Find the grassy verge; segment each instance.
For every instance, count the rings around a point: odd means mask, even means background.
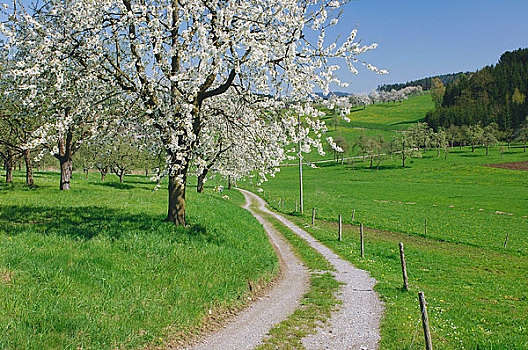
[[[153,185],[141,177],[127,177],[124,184],[114,183],[115,177],[108,178],[106,183],[100,183],[95,175],[87,181],[80,174],[75,176],[70,192],[58,192],[58,174],[36,173],[37,187],[30,189],[23,186],[21,173],[13,185],[0,184],[0,348],[25,349],[61,348],[135,348],[151,342],[162,344],[170,337],[199,329],[211,309],[233,307],[244,302],[250,284],[258,285],[272,278],[278,268],[278,262],[261,226],[251,215],[230,201],[208,194],[198,195],[188,190],[188,229],[163,222],[167,206],[165,191],[152,192]],[[233,193],[235,202],[241,199]]]
[[[315,333],[318,325],[323,324],[329,317],[331,313],[340,302],[335,298],[340,285],[329,271],[334,269],[323,256],[311,247],[302,239],[281,224],[280,222],[268,215],[265,215],[266,218],[291,244],[295,253],[312,272],[310,276],[310,288],[301,301],[301,307],[285,320],[271,330],[263,345],[259,346],[258,349],[302,349],[302,339],[309,334]]]
[[[357,226],[346,226],[342,243],[337,241],[337,224],[317,220],[315,228],[306,228],[313,236],[358,267],[369,271],[378,281],[376,288],[385,304],[386,309],[382,325],[382,341],[379,348],[391,349],[424,348],[423,334],[421,329],[419,305],[417,295],[418,290],[425,292],[435,349],[526,349],[528,345],[528,283],[526,276],[528,265],[526,258],[464,245],[449,243],[396,233],[376,230],[365,230],[365,259],[359,256],[359,236]],[[404,242],[410,285],[410,292],[403,292],[398,242]],[[300,226],[307,222],[301,218],[289,217]]]

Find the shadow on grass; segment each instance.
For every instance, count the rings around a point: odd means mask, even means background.
[[[100,186],[113,188],[115,189],[128,190],[136,188],[137,187],[126,183],[112,182],[97,182],[99,183],[94,183],[95,185]]]
[[[159,235],[172,241],[182,243],[193,241],[203,241],[221,244],[223,240],[214,227],[210,228],[200,223],[196,224],[191,223],[188,227],[175,226],[174,224],[164,221],[162,217],[142,214],[134,214],[104,207],[91,206],[81,207],[38,207],[23,205],[0,205],[0,231],[10,236],[15,236],[24,232],[34,232],[46,235],[53,235],[85,240],[89,240],[96,237],[105,237],[113,240],[119,240],[124,234],[145,235]]]
[[[413,120],[411,121],[404,121],[396,123],[389,124],[392,126],[405,125],[412,125],[416,124],[421,121],[423,120]]]
[[[404,168],[400,165],[391,164],[389,165],[380,164],[379,167],[375,162],[372,168],[369,167],[370,161],[361,162],[360,160],[353,165],[345,160],[345,164],[331,162],[325,163],[320,163],[316,165],[320,168],[340,167],[348,171],[352,171],[369,172],[387,170],[402,169],[406,169],[413,167],[409,164]]]

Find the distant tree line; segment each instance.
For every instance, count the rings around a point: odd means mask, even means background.
[[[501,131],[511,134],[507,137],[513,137],[526,122],[528,114],[528,101],[525,97],[528,93],[528,47],[511,52],[505,52],[496,65],[487,66],[473,74],[461,76],[458,80],[445,86],[445,91],[441,100],[441,104],[434,110],[427,114],[426,121],[435,131],[440,127],[448,128],[452,125],[459,126],[473,126],[478,124],[485,126],[495,123]]]
[[[381,92],[383,91],[400,90],[407,87],[412,86],[419,86],[425,91],[430,90],[433,86],[433,80],[438,79],[445,85],[453,83],[463,77],[472,74],[467,72],[460,72],[456,73],[453,73],[428,77],[417,80],[409,81],[405,83],[388,84],[380,85],[378,86],[377,91]]]

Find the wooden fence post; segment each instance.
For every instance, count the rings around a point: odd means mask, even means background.
[[[404,253],[404,246],[402,242],[399,243],[400,252],[401,264],[402,268],[403,280],[403,286],[404,290],[408,291],[408,279],[407,275],[405,258]]]
[[[316,211],[315,206],[312,210],[312,226],[315,226],[315,213]]]
[[[343,216],[339,215],[339,233],[338,240],[341,241],[342,239],[342,217]]]
[[[426,346],[426,350],[432,350],[432,344],[430,331],[428,317],[425,299],[424,293],[423,292],[419,292],[419,299],[421,312],[422,322],[423,327]]]
[[[360,227],[360,239],[361,255],[362,259],[364,256],[364,236],[363,229],[363,225],[361,222]]]

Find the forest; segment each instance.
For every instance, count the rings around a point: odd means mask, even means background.
[[[459,72],[457,73],[452,73],[434,76],[424,78],[403,83],[386,84],[378,86],[377,90],[380,92],[383,91],[400,90],[407,87],[414,86],[420,86],[425,91],[430,90],[433,86],[433,80],[438,79],[445,85],[456,82],[460,78],[470,73],[468,72]]]
[[[496,65],[487,66],[474,73],[461,76],[457,81],[446,85],[445,90],[441,104],[434,110],[428,113],[426,117],[426,122],[435,129],[442,127],[470,125],[480,124],[484,126],[495,122],[501,130],[514,133],[526,120],[528,113],[528,102],[526,98],[528,91],[528,48],[503,53]]]

